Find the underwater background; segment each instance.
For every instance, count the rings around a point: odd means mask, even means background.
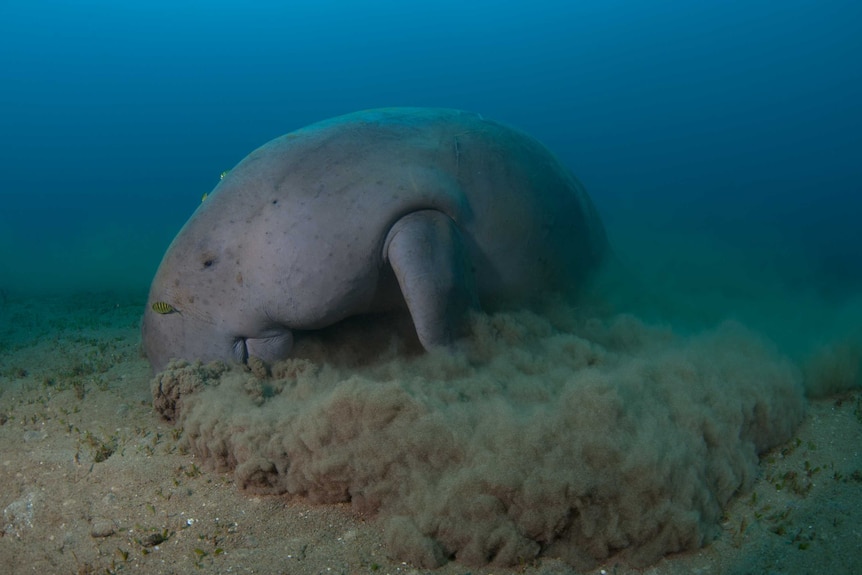
[[[596,202],[618,251],[636,261],[657,256],[705,262],[701,271],[726,281],[738,269],[717,270],[725,261],[741,259],[781,284],[841,297],[858,292],[862,275],[862,35],[862,4],[849,1],[755,1],[464,2],[326,1],[306,2],[75,2],[6,0],[0,9],[0,286],[6,294],[64,294],[74,291],[120,290],[143,295],[167,244],[223,172],[267,140],[318,120],[364,108],[405,105],[463,108],[515,126],[542,140],[579,177]]]

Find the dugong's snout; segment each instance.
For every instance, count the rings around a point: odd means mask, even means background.
[[[216,326],[193,317],[184,317],[181,312],[166,314],[159,313],[149,308],[145,312],[141,327],[143,350],[155,374],[164,370],[172,359],[181,359],[189,361],[199,360],[205,362],[216,360],[244,362],[247,358],[247,348],[244,338],[233,336],[220,330]]]
[[[288,328],[278,327],[261,334],[257,337],[250,337],[242,338],[241,347],[244,347],[245,352],[241,360],[243,362],[247,361],[249,357],[256,357],[267,363],[271,363],[288,358],[293,348],[294,339],[291,331]]]
[[[268,363],[288,358],[292,349],[294,338],[291,330],[280,325],[254,332],[253,336],[242,335],[214,323],[205,321],[190,314],[175,310],[175,313],[160,313],[148,307],[142,322],[142,337],[143,349],[155,373],[164,370],[172,359],[207,362],[216,360],[246,363],[249,357],[257,357]]]

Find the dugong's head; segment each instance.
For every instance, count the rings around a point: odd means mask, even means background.
[[[217,360],[243,362],[251,355],[270,361],[287,357],[294,341],[288,328],[271,320],[268,311],[270,305],[261,289],[256,289],[261,280],[254,268],[260,262],[250,262],[243,255],[252,252],[245,216],[224,208],[222,193],[213,193],[206,199],[172,242],[163,258],[151,286],[142,322],[142,341],[144,350],[154,372],[162,371],[172,358],[207,361]]]

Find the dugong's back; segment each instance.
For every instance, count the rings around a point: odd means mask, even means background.
[[[315,226],[353,237],[347,243],[358,251],[378,249],[376,243],[400,217],[418,209],[435,209],[448,214],[463,232],[475,270],[478,289],[484,307],[548,291],[566,291],[581,285],[586,274],[600,263],[608,251],[604,228],[589,197],[574,176],[540,142],[522,132],[473,113],[449,109],[391,108],[363,111],[320,122],[278,138],[254,152],[236,168],[259,171],[261,162],[280,174],[269,178],[291,192],[290,205],[313,205]],[[380,230],[379,237],[373,240],[355,226]],[[306,215],[297,209],[297,227]],[[363,239],[371,243],[360,248]],[[258,201],[249,197],[249,206]]]

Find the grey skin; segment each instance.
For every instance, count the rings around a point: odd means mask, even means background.
[[[296,330],[317,330],[354,315],[406,308],[410,312],[419,340],[426,349],[449,345],[463,333],[469,310],[525,304],[550,291],[573,293],[608,252],[606,236],[594,206],[580,184],[545,147],[527,135],[473,113],[443,109],[395,108],[359,112],[321,122],[277,138],[251,153],[225,176],[172,241],[152,283],[142,326],[143,347],[154,371],[163,370],[170,359],[244,361],[254,355],[269,363],[289,356]],[[169,303],[171,313],[156,313],[155,302]]]

